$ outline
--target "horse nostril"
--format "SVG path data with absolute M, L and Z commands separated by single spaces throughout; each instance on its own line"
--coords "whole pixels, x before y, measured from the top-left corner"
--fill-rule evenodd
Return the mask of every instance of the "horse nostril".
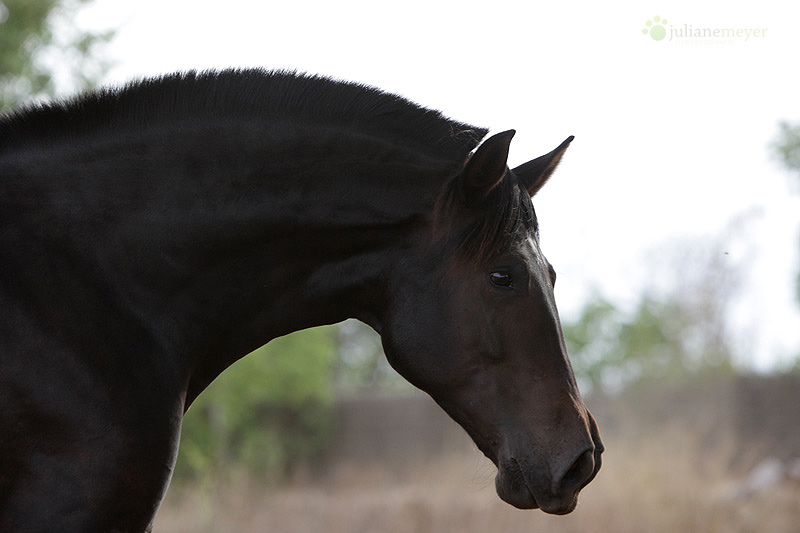
M 595 462 L 594 459 L 594 450 L 586 450 L 576 459 L 561 479 L 560 486 L 562 490 L 578 489 L 583 487 L 592 475 L 594 471 Z

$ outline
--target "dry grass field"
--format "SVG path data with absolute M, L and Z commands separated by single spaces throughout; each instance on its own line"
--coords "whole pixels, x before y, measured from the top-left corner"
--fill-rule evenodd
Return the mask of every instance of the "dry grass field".
M 266 488 L 244 478 L 217 486 L 179 488 L 169 494 L 158 515 L 155 531 L 170 532 L 359 532 L 423 533 L 432 532 L 705 532 L 735 533 L 754 532 L 787 533 L 800 532 L 800 482 L 787 476 L 766 489 L 738 497 L 733 496 L 760 455 L 769 449 L 753 440 L 752 446 L 743 446 L 734 423 L 722 423 L 720 418 L 731 405 L 723 394 L 712 394 L 716 401 L 687 400 L 685 416 L 645 417 L 650 423 L 637 422 L 634 428 L 618 422 L 637 418 L 623 413 L 607 414 L 620 408 L 600 407 L 600 420 L 607 418 L 605 465 L 594 482 L 585 489 L 575 512 L 563 517 L 549 516 L 539 511 L 518 511 L 499 500 L 493 488 L 494 469 L 488 461 L 467 446 L 456 446 L 453 452 L 384 466 L 373 460 L 362 466 L 351 459 L 331 465 L 324 474 L 311 475 L 280 488 Z M 669 394 L 651 400 L 661 406 L 672 401 Z

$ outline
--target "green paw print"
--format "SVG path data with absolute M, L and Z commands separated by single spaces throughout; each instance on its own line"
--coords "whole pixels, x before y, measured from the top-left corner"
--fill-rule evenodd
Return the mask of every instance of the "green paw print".
M 646 35 L 649 34 L 653 40 L 659 41 L 663 39 L 666 35 L 666 30 L 663 24 L 667 23 L 667 19 L 663 19 L 659 16 L 654 16 L 652 21 L 647 19 L 646 24 L 647 28 L 643 29 L 642 33 Z

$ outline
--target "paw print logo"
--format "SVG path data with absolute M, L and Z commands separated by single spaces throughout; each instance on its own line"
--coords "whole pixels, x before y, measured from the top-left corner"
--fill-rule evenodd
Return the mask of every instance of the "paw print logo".
M 652 20 L 648 20 L 645 22 L 646 28 L 642 29 L 642 33 L 646 35 L 649 34 L 652 39 L 658 41 L 662 40 L 666 35 L 666 30 L 664 26 L 667 22 L 667 20 L 663 19 L 659 16 L 654 16 Z

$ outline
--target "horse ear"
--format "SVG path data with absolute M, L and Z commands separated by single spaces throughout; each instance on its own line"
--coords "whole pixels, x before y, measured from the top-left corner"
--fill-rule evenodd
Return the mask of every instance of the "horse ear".
M 481 201 L 495 187 L 500 183 L 507 170 L 507 162 L 510 142 L 515 134 L 515 130 L 509 130 L 493 136 L 483 142 L 467 161 L 461 175 L 463 190 L 468 205 L 473 205 Z
M 525 186 L 531 196 L 535 195 L 547 181 L 555 169 L 574 136 L 570 136 L 555 149 L 549 153 L 516 167 L 513 172 Z

